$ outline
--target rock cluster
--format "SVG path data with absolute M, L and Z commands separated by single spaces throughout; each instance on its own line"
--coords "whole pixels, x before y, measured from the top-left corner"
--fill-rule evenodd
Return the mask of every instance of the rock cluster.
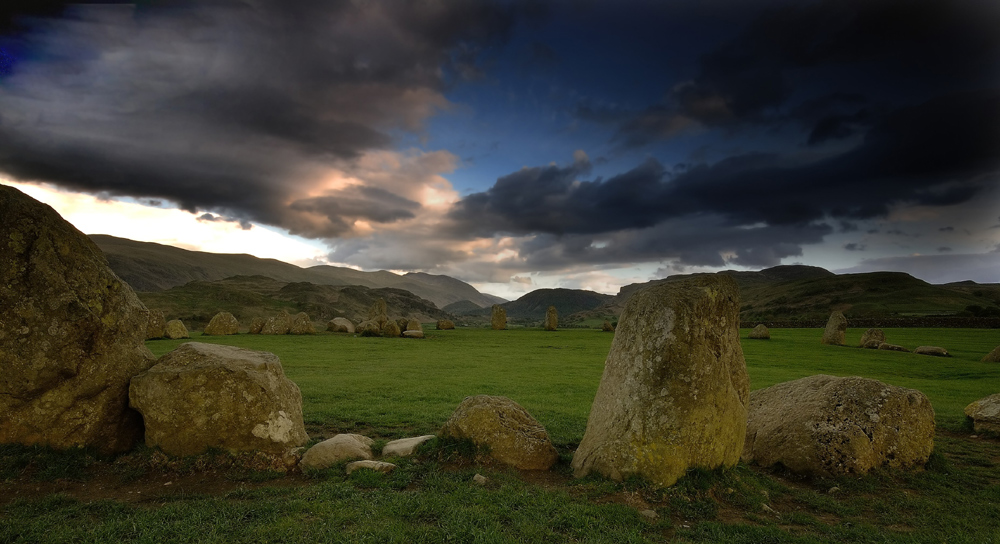
M 845 343 L 846 331 L 848 324 L 844 315 L 839 311 L 834 311 L 831 315 L 828 321 L 823 335 L 821 340 L 822 344 L 843 346 Z
M 505 330 L 507 327 L 507 322 L 506 311 L 502 306 L 494 304 L 491 309 L 491 326 L 493 330 Z
M 557 330 L 558 326 L 558 312 L 554 306 L 549 306 L 546 312 L 544 323 L 544 329 L 547 331 L 553 331 Z
M 770 335 L 769 330 L 766 326 L 762 324 L 758 324 L 751 331 L 748 336 L 749 339 L 763 339 L 770 340 Z
M 130 405 L 141 413 L 146 425 L 146 444 L 173 455 L 195 455 L 213 447 L 233 451 L 259 451 L 280 455 L 309 441 L 302 420 L 302 400 L 299 388 L 284 376 L 280 360 L 274 354 L 222 345 L 188 342 L 160 358 L 155 366 L 133 378 L 129 390 Z
M 932 450 L 935 427 L 933 407 L 925 395 L 919 391 L 888 385 L 873 379 L 816 375 L 758 390 L 751 393 L 746 445 L 742 456 L 745 461 L 767 466 L 779 463 L 796 473 L 818 476 L 831 476 L 845 474 L 862 474 L 881 466 L 904 468 L 920 465 L 926 462 Z
M 532 470 L 547 470 L 557 461 L 558 455 L 544 427 L 523 408 L 509 398 L 497 396 L 479 395 L 465 398 L 442 428 L 441 433 L 443 437 L 466 439 L 489 448 L 489 455 L 496 460 L 519 469 Z
M 236 318 L 231 313 L 222 311 L 216 314 L 205 328 L 202 335 L 233 335 L 238 333 L 239 324 Z
M 582 441 L 573 458 L 574 473 L 578 478 L 595 471 L 618 481 L 636 474 L 659 486 L 670 486 L 691 467 L 709 468 L 734 465 L 740 458 L 746 434 L 749 381 L 739 338 L 739 291 L 734 281 L 726 275 L 707 275 L 659 284 L 636 292 L 625 304 Z
M 886 338 L 884 333 L 881 329 L 875 328 L 869 328 L 862 336 L 859 347 L 867 349 L 879 349 L 880 345 L 886 342 Z
M 43 444 L 56 448 L 91 447 L 106 453 L 129 450 L 142 435 L 141 416 L 128 408 L 128 379 L 152 366 L 155 358 L 144 345 L 150 315 L 131 289 L 111 271 L 99 247 L 47 206 L 11 187 L 0 185 L 0 392 L 0 443 Z

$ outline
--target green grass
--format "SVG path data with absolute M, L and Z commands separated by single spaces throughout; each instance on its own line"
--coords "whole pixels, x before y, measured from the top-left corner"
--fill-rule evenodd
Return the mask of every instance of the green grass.
M 465 395 L 500 394 L 516 400 L 546 426 L 563 455 L 550 473 L 534 474 L 472 463 L 475 452 L 459 443 L 435 440 L 389 475 L 359 472 L 346 476 L 340 467 L 296 477 L 279 475 L 251 459 L 236 463 L 218 452 L 176 461 L 144 448 L 114 460 L 99 459 L 85 451 L 61 452 L 11 446 L 0 447 L 0 485 L 13 488 L 96 486 L 110 482 L 139 486 L 156 478 L 194 478 L 208 473 L 229 483 L 227 490 L 213 493 L 170 493 L 167 487 L 139 503 L 113 500 L 82 501 L 57 493 L 0 502 L 0 542 L 784 542 L 1000 543 L 1000 442 L 951 432 L 937 434 L 936 450 L 924 471 L 877 471 L 864 477 L 809 480 L 743 465 L 724 470 L 694 470 L 670 489 L 653 489 L 637 479 L 617 483 L 594 477 L 573 480 L 568 462 L 582 436 L 613 334 L 581 329 L 547 332 L 536 329 L 427 331 L 427 340 L 363 338 L 346 335 L 197 337 L 193 339 L 278 353 L 287 375 L 303 389 L 305 419 L 312 433 L 362 432 L 380 440 L 436 432 Z M 753 389 L 818 373 L 865 376 L 924 391 L 934 404 L 939 428 L 961 430 L 963 406 L 1000 388 L 1000 365 L 978 362 L 1000 339 L 996 330 L 887 329 L 888 341 L 906 346 L 940 345 L 955 355 L 950 359 L 821 345 L 818 329 L 773 329 L 771 341 L 742 340 Z M 147 343 L 157 356 L 170 351 L 184 341 L 159 340 Z M 484 487 L 470 483 L 477 471 L 490 479 Z M 863 330 L 848 330 L 848 343 L 857 345 Z M 648 508 L 659 516 L 651 520 L 638 513 Z

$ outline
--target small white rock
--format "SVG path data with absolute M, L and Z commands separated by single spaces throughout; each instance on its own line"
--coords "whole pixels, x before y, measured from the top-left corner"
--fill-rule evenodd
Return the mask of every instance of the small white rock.
M 655 520 L 659 517 L 657 513 L 653 510 L 649 509 L 644 509 L 639 512 L 641 515 L 651 520 Z
M 386 444 L 382 451 L 382 456 L 387 457 L 406 457 L 412 455 L 420 445 L 434 438 L 436 435 L 426 435 L 418 437 L 405 438 L 392 441 Z
M 346 466 L 346 472 L 348 475 L 356 470 L 363 469 L 373 470 L 377 472 L 386 473 L 392 472 L 397 467 L 394 464 L 380 461 L 365 460 L 348 463 Z
M 488 481 L 488 479 L 480 474 L 476 474 L 473 478 L 473 482 L 479 485 L 485 485 Z

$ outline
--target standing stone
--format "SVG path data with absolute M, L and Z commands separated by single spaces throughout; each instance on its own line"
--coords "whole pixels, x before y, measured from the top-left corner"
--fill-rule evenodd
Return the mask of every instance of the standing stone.
M 382 335 L 381 327 L 379 325 L 376 321 L 367 320 L 360 323 L 357 328 L 358 333 L 363 337 L 377 337 Z
M 416 319 L 409 319 L 407 322 L 406 329 L 402 332 L 411 331 L 423 331 L 421 322 Z
M 549 306 L 547 309 L 544 324 L 544 329 L 547 331 L 553 331 L 557 330 L 558 326 L 558 312 L 554 306 Z
M 477 444 L 487 446 L 491 457 L 503 463 L 525 470 L 548 470 L 558 459 L 558 455 L 544 427 L 521 406 L 509 398 L 498 396 L 479 395 L 465 398 L 442 428 L 441 435 L 445 437 L 468 439 Z
M 391 338 L 400 337 L 402 333 L 401 332 L 398 325 L 395 321 L 389 320 L 384 323 L 381 329 L 381 333 L 383 337 Z
M 317 332 L 309 316 L 304 312 L 300 312 L 290 319 L 288 334 L 298 335 L 309 334 L 314 334 Z
M 166 337 L 170 339 L 184 339 L 190 337 L 189 332 L 181 320 L 175 319 L 166 323 Z
M 236 318 L 230 312 L 218 312 L 212 319 L 203 331 L 203 335 L 234 335 L 238 333 L 239 324 Z
M 821 343 L 829 345 L 839 345 L 841 346 L 845 344 L 846 331 L 848 324 L 846 319 L 842 312 L 838 311 L 834 311 L 829 318 L 827 325 L 821 340 Z
M 875 328 L 869 328 L 862 336 L 859 346 L 866 349 L 879 349 L 879 346 L 886 341 L 885 334 L 881 329 Z
M 722 275 L 704 275 L 657 285 L 638 291 L 626 302 L 590 415 L 586 431 L 572 462 L 576 478 L 595 472 L 619 481 L 632 475 L 641 476 L 659 486 L 670 486 L 691 467 L 709 468 L 734 465 L 739 459 L 745 439 L 749 382 L 739 336 L 739 291 L 733 279 Z
M 147 340 L 164 338 L 166 335 L 166 321 L 163 312 L 160 310 L 150 310 L 145 339 Z
M 455 324 L 451 320 L 443 319 L 436 322 L 436 326 L 437 330 L 455 330 Z
M 997 346 L 988 354 L 982 358 L 981 362 L 1000 362 L 1000 346 Z
M 355 325 L 349 320 L 342 317 L 338 317 L 328 321 L 327 330 L 333 332 L 355 333 Z
M 166 453 L 179 456 L 199 454 L 212 447 L 233 451 L 260 451 L 272 454 L 281 454 L 308 441 L 302 418 L 302 400 L 299 388 L 285 377 L 280 361 L 275 354 L 222 345 L 188 342 L 160 358 L 155 366 L 132 379 L 129 394 L 130 405 L 141 412 L 146 425 L 146 445 L 152 447 L 160 447 Z
M 990 432 L 996 434 L 1000 434 L 1000 392 L 970 403 L 964 410 L 965 415 L 973 421 L 973 427 L 975 432 Z
M 291 317 L 287 311 L 282 310 L 278 315 L 268 318 L 261 329 L 260 334 L 269 335 L 287 335 L 291 327 Z
M 385 300 L 382 298 L 378 298 L 369 310 L 368 316 L 368 320 L 376 322 L 380 328 L 383 327 L 388 320 L 387 313 L 387 306 Z
M 492 308 L 491 325 L 493 330 L 505 330 L 507 326 L 506 310 L 502 306 L 494 304 Z
M 759 324 L 749 333 L 748 338 L 751 339 L 765 339 L 769 340 L 770 336 L 769 329 L 763 324 Z
M 614 332 L 614 327 L 610 321 L 606 320 L 605 320 L 602 325 L 602 331 L 605 332 Z
M 797 473 L 818 476 L 865 473 L 876 467 L 908 468 L 925 464 L 932 450 L 935 429 L 934 412 L 930 402 L 920 391 L 889 385 L 873 379 L 816 375 L 751 392 L 746 444 L 743 455 L 745 461 L 768 467 L 778 463 Z
M 144 343 L 150 315 L 129 286 L 112 273 L 99 247 L 50 208 L 11 187 L 0 185 L 0 443 L 42 444 L 57 448 L 92 447 L 106 454 L 130 449 L 142 435 L 142 420 L 138 413 L 128 408 L 128 384 L 131 377 L 151 367 L 155 359 Z
M 251 321 L 249 329 L 249 334 L 261 334 L 263 329 L 266 324 L 267 320 L 261 317 L 254 317 Z
M 396 323 L 401 333 L 406 331 L 408 328 L 409 321 L 405 318 L 401 317 L 396 320 Z

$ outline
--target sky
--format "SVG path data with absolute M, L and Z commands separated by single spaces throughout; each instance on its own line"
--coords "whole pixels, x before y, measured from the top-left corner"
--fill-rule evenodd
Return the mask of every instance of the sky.
M 645 1 L 437 0 L 233 0 L 76 3 L 9 0 L 0 9 L 0 181 L 51 205 L 82 231 L 223 253 L 248 253 L 308 266 L 320 264 L 450 275 L 508 300 L 544 287 L 580 288 L 615 294 L 622 285 L 683 273 L 805 264 L 845 273 L 896 269 L 936 284 L 954 281 L 1000 282 L 1000 3 L 993 0 L 709 0 Z

